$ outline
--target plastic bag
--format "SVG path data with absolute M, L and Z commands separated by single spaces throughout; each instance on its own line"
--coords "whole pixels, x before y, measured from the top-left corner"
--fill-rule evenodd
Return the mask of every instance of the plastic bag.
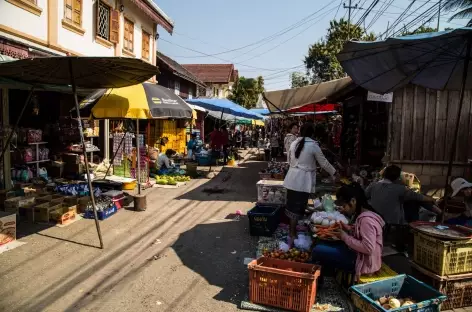
M 39 177 L 40 177 L 46 180 L 48 179 L 48 174 L 46 168 L 42 167 L 43 168 L 39 168 Z
M 279 249 L 285 252 L 287 252 L 289 249 L 289 245 L 284 242 L 280 241 L 279 242 Z
M 325 211 L 329 212 L 333 212 L 334 210 L 334 202 L 331 196 L 327 194 L 325 194 L 322 198 L 322 204 L 324 208 Z
M 312 244 L 312 241 L 310 237 L 303 234 L 299 234 L 297 239 L 294 240 L 294 244 L 296 248 L 303 250 L 309 250 Z

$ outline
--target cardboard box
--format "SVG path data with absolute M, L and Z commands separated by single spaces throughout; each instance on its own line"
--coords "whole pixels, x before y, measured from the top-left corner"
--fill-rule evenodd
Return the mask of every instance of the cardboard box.
M 77 213 L 77 207 L 76 205 L 70 206 L 66 204 L 62 204 L 62 207 L 59 208 L 51 212 L 50 213 L 50 220 L 63 225 L 67 224 L 75 220 Z
M 4 245 L 12 241 L 16 240 L 16 214 L 7 213 L 3 212 L 0 212 L 0 246 Z
M 64 153 L 62 156 L 62 161 L 67 164 L 80 164 L 80 157 L 78 154 L 72 153 Z
M 35 198 L 33 197 L 28 197 L 18 196 L 20 197 L 15 197 L 5 200 L 4 204 L 5 210 L 6 211 L 15 211 L 19 208 L 24 207 L 31 204 L 35 202 Z
M 62 203 L 58 203 L 48 202 L 49 203 L 44 203 L 36 206 L 34 207 L 33 222 L 49 222 L 50 218 L 50 213 L 55 210 L 62 207 Z

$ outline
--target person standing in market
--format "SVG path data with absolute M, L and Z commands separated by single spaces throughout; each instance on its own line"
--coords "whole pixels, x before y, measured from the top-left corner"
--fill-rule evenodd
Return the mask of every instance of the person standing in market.
M 187 144 L 187 157 L 189 160 L 193 160 L 195 155 L 196 147 L 197 149 L 197 135 L 196 133 L 192 133 L 191 136 L 191 138 Z
M 215 160 L 221 159 L 220 158 L 223 145 L 222 140 L 223 139 L 221 131 L 215 126 L 214 130 L 210 135 L 210 144 L 212 151 L 212 158 Z
M 289 152 L 290 147 L 293 142 L 298 138 L 299 128 L 299 127 L 298 123 L 294 123 L 291 123 L 288 128 L 288 132 L 285 137 L 284 140 L 284 151 L 287 155 L 287 159 L 288 158 Z
M 224 157 L 224 164 L 226 165 L 228 160 L 229 150 L 229 134 L 225 125 L 220 128 L 221 130 L 221 135 L 222 145 Z
M 289 168 L 283 184 L 287 191 L 287 203 L 285 213 L 290 218 L 290 231 L 288 240 L 288 244 L 291 248 L 297 235 L 296 228 L 299 220 L 304 216 L 304 212 L 307 207 L 310 194 L 315 192 L 316 182 L 316 176 L 317 164 L 334 178 L 338 176 L 335 169 L 327 160 L 323 154 L 317 142 L 313 139 L 315 132 L 314 127 L 312 123 L 305 123 L 301 129 L 301 137 L 296 140 L 290 145 L 288 158 Z

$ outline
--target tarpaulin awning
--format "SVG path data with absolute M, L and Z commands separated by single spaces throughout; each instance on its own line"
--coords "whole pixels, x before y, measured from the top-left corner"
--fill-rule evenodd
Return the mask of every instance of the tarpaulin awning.
M 0 77 L 34 85 L 40 84 L 61 85 L 71 85 L 73 77 L 75 87 L 92 89 L 101 88 L 119 88 L 137 84 L 147 80 L 159 73 L 157 67 L 139 59 L 123 57 L 45 57 L 41 58 L 24 59 L 15 61 L 0 62 Z
M 298 88 L 265 92 L 263 94 L 264 98 L 269 110 L 276 113 L 281 111 L 285 111 L 294 108 L 301 107 L 306 105 L 319 103 L 340 91 L 352 83 L 351 77 L 347 77 L 339 79 Z
M 291 113 L 314 113 L 312 112 L 318 113 L 329 112 L 337 110 L 335 109 L 340 105 L 336 104 L 309 104 L 301 107 L 295 108 L 290 109 L 284 112 Z
M 187 99 L 187 102 L 194 105 L 202 107 L 208 110 L 217 111 L 224 113 L 229 114 L 240 117 L 251 119 L 264 119 L 261 115 L 255 113 L 227 99 L 207 99 Z
M 193 110 L 203 112 L 207 112 L 207 110 L 199 106 L 191 104 L 188 103 L 188 104 Z
M 148 83 L 139 84 L 123 88 L 103 89 L 97 90 L 84 99 L 81 104 L 81 115 L 87 115 L 97 119 L 112 118 L 148 119 L 153 118 L 192 118 L 192 108 L 182 99 L 171 90 L 159 85 Z
M 263 115 L 269 115 L 270 113 L 270 111 L 266 108 L 254 108 L 249 110 L 251 111 L 258 114 Z

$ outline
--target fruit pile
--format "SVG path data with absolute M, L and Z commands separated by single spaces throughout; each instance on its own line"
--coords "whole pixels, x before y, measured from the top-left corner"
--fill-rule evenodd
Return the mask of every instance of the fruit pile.
M 384 296 L 375 301 L 376 304 L 382 306 L 383 308 L 387 310 L 401 308 L 399 307 L 404 307 L 415 304 L 416 303 L 413 299 L 409 298 L 402 298 L 398 299 L 392 296 L 388 297 Z
M 191 180 L 191 178 L 187 176 L 176 176 L 164 175 L 162 176 L 156 176 L 156 183 L 160 185 L 177 185 L 177 182 L 187 182 Z
M 278 249 L 271 252 L 265 248 L 263 253 L 264 257 L 279 259 L 284 260 L 297 262 L 301 262 L 303 263 L 308 261 L 310 257 L 310 253 L 308 252 L 299 250 L 295 248 L 293 248 L 285 252 L 282 250 Z

